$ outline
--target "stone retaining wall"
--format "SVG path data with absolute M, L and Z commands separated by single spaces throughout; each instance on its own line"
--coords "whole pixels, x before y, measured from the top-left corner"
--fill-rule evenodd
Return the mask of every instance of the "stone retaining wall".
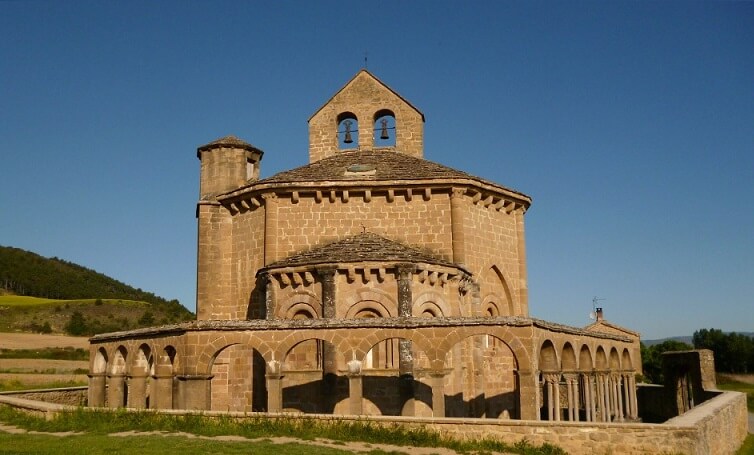
M 32 390 L 5 392 L 2 395 L 14 397 L 29 400 L 73 406 L 86 406 L 88 386 L 80 387 Z
M 458 439 L 496 438 L 509 443 L 515 443 L 523 439 L 535 444 L 549 443 L 561 447 L 571 454 L 619 454 L 626 455 L 655 454 L 722 455 L 734 454 L 747 435 L 747 412 L 745 395 L 738 392 L 723 392 L 681 416 L 672 419 L 662 424 L 594 423 L 445 418 L 441 419 L 380 416 L 367 417 L 323 415 L 235 413 L 204 411 L 200 413 L 209 417 L 232 416 L 240 419 L 261 416 L 308 419 L 322 422 L 335 421 L 369 421 L 379 425 L 400 425 L 429 428 Z M 29 412 L 50 416 L 56 413 L 76 409 L 72 407 L 33 401 L 0 394 L 0 404 L 7 404 Z M 175 415 L 188 413 L 186 411 L 169 410 L 161 412 Z

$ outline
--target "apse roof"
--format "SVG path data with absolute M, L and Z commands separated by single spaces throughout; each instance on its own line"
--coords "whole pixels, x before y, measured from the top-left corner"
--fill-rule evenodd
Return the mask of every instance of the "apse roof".
M 424 159 L 417 158 L 398 152 L 382 149 L 341 152 L 337 154 L 300 167 L 278 173 L 270 177 L 250 183 L 254 185 L 336 181 L 378 181 L 401 180 L 458 179 L 470 179 L 517 193 L 525 197 L 522 193 L 461 171 Z
M 352 263 L 372 261 L 387 262 L 399 262 L 426 263 L 458 268 L 459 266 L 431 254 L 370 232 L 364 232 L 359 234 L 302 252 L 294 254 L 282 260 L 268 265 L 264 269 L 291 267 L 330 263 Z

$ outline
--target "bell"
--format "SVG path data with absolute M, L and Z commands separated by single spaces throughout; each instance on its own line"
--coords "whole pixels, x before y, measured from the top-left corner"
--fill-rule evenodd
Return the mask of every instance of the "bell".
M 385 140 L 389 139 L 389 137 L 387 129 L 387 119 L 382 118 L 381 123 L 381 134 L 380 138 L 381 140 Z
M 346 129 L 344 139 L 344 143 L 349 144 L 353 143 L 353 141 L 350 129 L 352 123 L 351 120 L 347 120 L 344 122 Z

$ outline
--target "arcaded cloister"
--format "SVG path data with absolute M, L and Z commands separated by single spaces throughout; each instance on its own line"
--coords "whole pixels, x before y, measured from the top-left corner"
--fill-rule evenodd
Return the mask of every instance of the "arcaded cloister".
M 580 329 L 529 317 L 524 219 L 532 201 L 525 193 L 424 159 L 424 114 L 366 70 L 360 71 L 309 118 L 309 164 L 261 179 L 262 150 L 231 135 L 197 148 L 200 170 L 198 218 L 197 320 L 189 323 L 97 335 L 91 339 L 89 405 L 98 407 L 316 413 L 325 414 L 618 422 L 638 420 L 635 376 L 641 365 L 638 334 L 609 322 L 597 311 L 597 322 Z

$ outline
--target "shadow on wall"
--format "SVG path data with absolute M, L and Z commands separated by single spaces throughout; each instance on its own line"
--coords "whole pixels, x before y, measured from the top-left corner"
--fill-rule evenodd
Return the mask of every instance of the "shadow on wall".
M 432 392 L 429 386 L 409 376 L 364 376 L 363 388 L 367 414 L 377 414 L 385 416 L 414 415 L 432 416 Z M 327 375 L 322 380 L 321 372 L 313 371 L 308 381 L 283 388 L 283 408 L 287 411 L 295 411 L 309 413 L 338 414 L 336 407 L 345 403 L 349 397 L 349 382 L 346 376 Z M 515 409 L 516 395 L 513 391 L 492 396 L 480 395 L 467 399 L 461 394 L 445 395 L 446 417 L 505 418 L 517 418 L 517 413 Z M 319 400 L 312 400 L 312 397 L 319 397 Z M 319 379 L 314 378 L 319 374 Z
M 663 353 L 662 367 L 665 380 L 664 385 L 640 384 L 637 391 L 637 398 L 639 402 L 639 414 L 644 423 L 660 423 L 684 413 L 719 394 L 716 390 L 716 384 L 713 352 L 709 349 L 685 351 L 671 351 Z

